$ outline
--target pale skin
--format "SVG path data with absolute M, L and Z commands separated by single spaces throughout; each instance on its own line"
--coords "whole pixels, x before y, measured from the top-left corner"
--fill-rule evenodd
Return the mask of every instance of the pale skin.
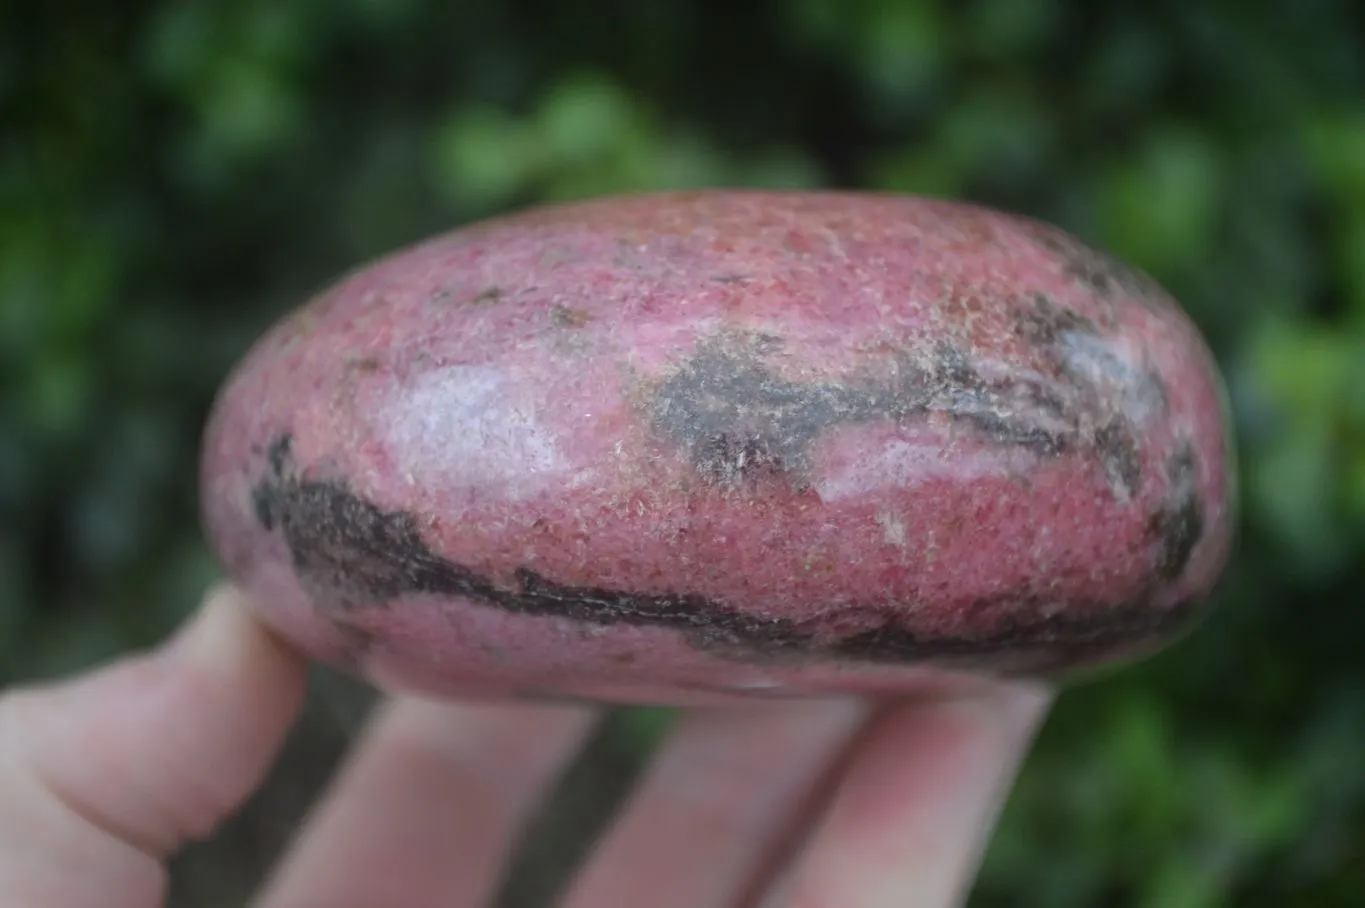
M 1037 684 L 1001 683 L 962 698 L 892 704 L 807 703 L 693 711 L 682 717 L 624 809 L 567 892 L 561 908 L 938 908 L 963 904 L 1015 772 L 1049 704 L 1050 692 Z M 0 904 L 14 908 L 149 908 L 162 904 L 167 886 L 166 859 L 187 842 L 204 838 L 258 787 L 304 703 L 305 661 L 254 620 L 237 591 L 213 590 L 193 620 L 164 646 L 56 684 L 11 690 L 0 696 Z M 443 703 L 393 697 L 378 711 L 336 781 L 254 903 L 261 908 L 481 908 L 489 904 L 523 823 L 600 716 L 588 707 Z

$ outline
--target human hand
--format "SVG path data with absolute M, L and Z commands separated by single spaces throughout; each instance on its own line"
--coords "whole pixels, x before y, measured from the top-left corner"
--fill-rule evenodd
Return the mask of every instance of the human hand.
M 691 711 L 682 719 L 567 895 L 565 908 L 871 908 L 960 904 L 1015 770 L 1049 701 L 1047 691 L 1027 684 L 1000 684 L 972 699 L 924 701 L 877 707 L 856 703 L 806 703 Z M 196 618 L 164 647 L 54 686 L 11 691 L 0 697 L 0 904 L 10 908 L 148 908 L 161 903 L 166 887 L 165 859 L 186 842 L 205 836 L 257 787 L 301 707 L 305 685 L 304 662 L 253 619 L 235 591 L 214 592 Z M 261 908 L 485 906 L 496 888 L 518 832 L 565 761 L 575 754 L 597 715 L 588 707 L 437 703 L 404 697 L 388 701 L 259 900 Z

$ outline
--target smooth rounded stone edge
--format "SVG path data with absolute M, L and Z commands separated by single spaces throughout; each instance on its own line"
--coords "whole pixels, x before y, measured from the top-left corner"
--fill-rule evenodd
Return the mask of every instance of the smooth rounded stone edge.
M 457 696 L 571 697 L 638 702 L 901 693 L 993 674 L 1054 675 L 1142 657 L 1174 639 L 1196 622 L 1228 556 L 1234 512 L 1230 442 L 1220 377 L 1193 324 L 1152 281 L 1046 225 L 968 205 L 901 197 L 830 193 L 704 192 L 615 198 L 539 209 L 458 230 L 359 269 L 280 322 L 254 347 L 225 384 L 204 437 L 204 526 L 225 569 L 283 635 L 310 653 L 391 687 Z

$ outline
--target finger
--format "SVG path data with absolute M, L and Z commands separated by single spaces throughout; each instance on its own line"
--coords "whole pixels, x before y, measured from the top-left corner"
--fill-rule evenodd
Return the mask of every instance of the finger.
M 962 903 L 1014 774 L 1049 700 L 1045 690 L 1021 685 L 1000 685 L 985 697 L 897 706 L 875 720 L 857 746 L 827 811 L 786 875 L 763 906 L 767 908 L 946 908 Z
M 639 788 L 571 890 L 565 908 L 648 905 L 657 908 L 701 908 L 734 905 L 785 841 L 785 836 L 805 812 L 822 776 L 866 717 L 866 706 L 849 702 L 764 705 L 760 708 L 697 711 L 684 719 L 649 770 Z
M 470 908 L 487 904 L 526 819 L 561 765 L 581 747 L 595 714 L 587 708 L 520 705 L 444 704 L 402 698 L 388 705 L 380 714 L 262 900 L 268 908 L 311 908 L 322 905 Z
M 0 699 L 0 904 L 49 908 L 144 908 L 160 904 L 166 882 L 162 859 L 184 841 L 204 836 L 256 787 L 301 705 L 306 674 L 302 662 L 251 618 L 237 593 L 224 588 L 211 595 L 197 617 L 164 648 L 56 686 L 10 692 Z

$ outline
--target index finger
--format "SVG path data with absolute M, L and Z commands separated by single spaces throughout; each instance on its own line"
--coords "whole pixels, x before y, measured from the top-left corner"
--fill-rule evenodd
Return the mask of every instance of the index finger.
M 211 594 L 197 616 L 167 646 L 59 684 L 6 692 L 0 703 L 0 904 L 52 908 L 150 908 L 161 903 L 167 883 L 163 859 L 187 840 L 205 836 L 256 787 L 302 705 L 305 683 L 304 662 L 250 616 L 238 592 L 224 587 Z

